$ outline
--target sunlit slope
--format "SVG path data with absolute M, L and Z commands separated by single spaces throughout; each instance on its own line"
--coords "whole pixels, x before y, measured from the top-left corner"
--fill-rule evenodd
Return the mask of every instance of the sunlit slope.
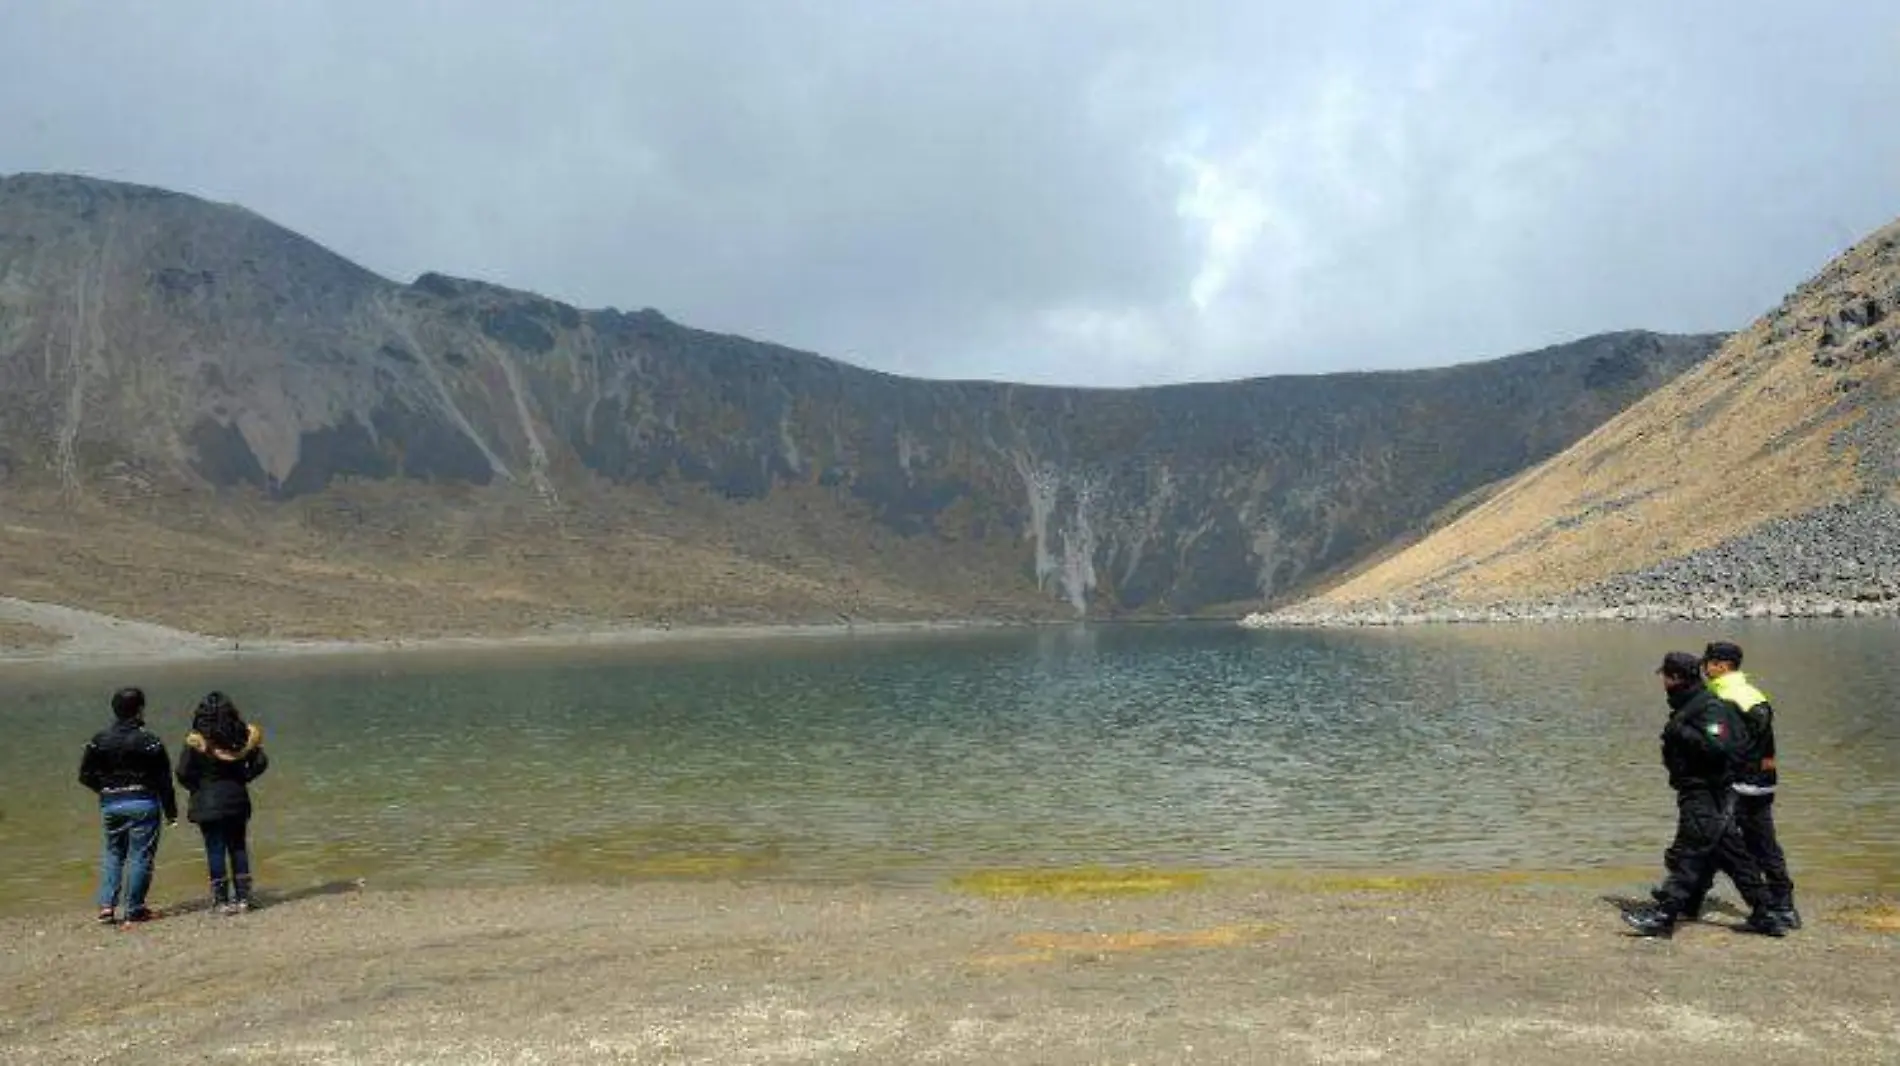
M 1714 545 L 1778 517 L 1794 515 L 1855 494 L 1892 492 L 1897 465 L 1896 378 L 1894 349 L 1900 333 L 1900 222 L 1864 239 L 1707 359 L 1560 453 L 1513 479 L 1492 497 L 1400 553 L 1347 579 L 1308 603 L 1326 609 L 1368 604 L 1476 605 L 1558 599 L 1602 580 Z

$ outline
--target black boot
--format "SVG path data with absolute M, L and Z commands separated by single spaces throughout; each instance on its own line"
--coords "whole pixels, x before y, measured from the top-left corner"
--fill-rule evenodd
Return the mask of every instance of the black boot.
M 1771 909 L 1775 917 L 1789 930 L 1797 930 L 1801 928 L 1801 919 L 1793 900 L 1792 891 L 1788 891 Z
M 213 878 L 210 883 L 211 889 L 211 902 L 210 913 L 214 915 L 221 915 L 227 913 L 230 899 L 228 883 L 224 878 Z
M 1777 912 L 1764 909 L 1755 909 L 1739 928 L 1744 931 L 1777 938 L 1785 936 L 1789 927 L 1779 916 Z
M 1698 920 L 1702 911 L 1704 903 L 1703 899 L 1698 898 L 1681 905 L 1680 914 L 1682 919 L 1692 921 Z M 1652 888 L 1650 895 L 1654 901 L 1659 905 L 1668 903 L 1671 897 L 1662 887 Z
M 1648 937 L 1668 938 L 1672 935 L 1677 921 L 1677 911 L 1666 905 L 1660 904 L 1655 906 L 1627 910 L 1622 913 L 1622 918 L 1639 936 Z

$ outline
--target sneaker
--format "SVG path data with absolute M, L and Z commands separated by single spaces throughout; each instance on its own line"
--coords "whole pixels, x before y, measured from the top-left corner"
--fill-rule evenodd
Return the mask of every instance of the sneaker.
M 1639 936 L 1667 938 L 1672 935 L 1677 917 L 1670 911 L 1661 907 L 1650 907 L 1622 912 L 1622 918 Z
M 132 911 L 128 911 L 121 923 L 121 927 L 127 927 L 152 921 L 158 919 L 158 913 L 144 906 Z
M 1791 931 L 1800 929 L 1802 925 L 1800 916 L 1797 910 L 1791 906 L 1770 911 L 1770 916 L 1786 929 Z
M 114 907 L 103 907 L 98 912 L 95 918 L 95 922 L 100 925 L 111 925 L 116 924 L 116 912 Z
M 239 915 L 247 913 L 251 910 L 251 902 L 247 899 L 240 899 L 229 905 L 228 913 L 234 915 Z

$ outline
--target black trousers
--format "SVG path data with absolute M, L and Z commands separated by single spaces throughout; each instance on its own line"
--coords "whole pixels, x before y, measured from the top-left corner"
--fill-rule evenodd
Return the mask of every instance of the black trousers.
M 214 899 L 219 904 L 250 898 L 251 878 L 247 841 L 248 818 L 240 817 L 200 822 L 199 827 L 203 838 Z
M 1678 822 L 1676 836 L 1664 854 L 1666 876 L 1662 886 L 1663 904 L 1679 914 L 1699 908 L 1717 873 L 1726 873 L 1751 909 L 1768 910 L 1773 904 L 1760 867 L 1746 847 L 1736 818 L 1739 796 L 1724 788 L 1717 790 L 1697 789 L 1678 792 Z
M 1793 909 L 1793 887 L 1783 852 L 1778 842 L 1773 817 L 1774 793 L 1762 795 L 1736 795 L 1734 824 L 1744 847 L 1762 875 L 1770 905 L 1778 909 Z

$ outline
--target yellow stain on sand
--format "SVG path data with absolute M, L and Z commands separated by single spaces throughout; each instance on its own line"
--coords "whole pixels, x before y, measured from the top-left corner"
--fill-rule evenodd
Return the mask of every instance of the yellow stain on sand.
M 1148 951 L 1222 948 L 1242 946 L 1269 938 L 1279 932 L 1276 926 L 1257 923 L 1244 923 L 1184 931 L 1137 930 L 1099 933 L 1043 931 L 1018 934 L 1011 942 L 1026 951 L 977 956 L 971 961 L 982 966 L 1004 966 L 1051 962 L 1065 956 L 1085 956 Z
M 1147 868 L 1116 869 L 1099 867 L 1076 868 L 996 869 L 975 871 L 952 878 L 953 888 L 970 894 L 993 897 L 1041 896 L 1070 897 L 1153 894 L 1197 887 L 1207 880 L 1206 872 L 1189 870 L 1162 870 Z
M 1900 905 L 1890 901 L 1879 901 L 1866 905 L 1843 910 L 1838 913 L 1838 918 L 1847 925 L 1866 931 L 1885 933 L 1900 933 Z

